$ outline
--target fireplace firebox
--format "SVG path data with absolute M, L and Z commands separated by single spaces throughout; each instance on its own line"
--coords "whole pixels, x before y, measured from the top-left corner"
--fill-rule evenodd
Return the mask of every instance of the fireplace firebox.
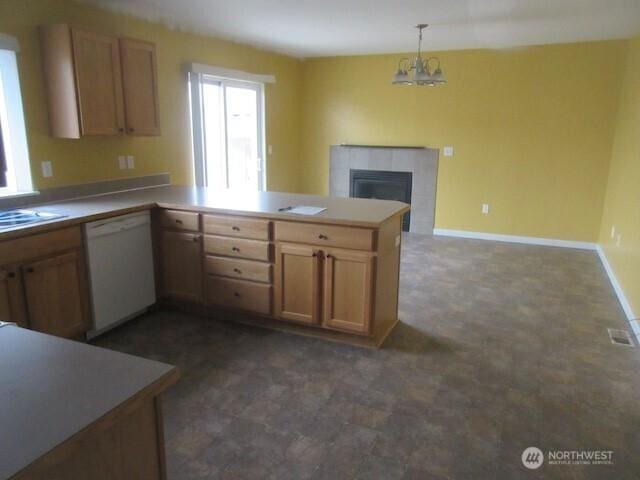
M 350 188 L 349 193 L 350 197 L 390 200 L 400 201 L 411 204 L 412 172 L 406 172 L 350 169 Z M 409 231 L 410 223 L 410 212 L 407 212 L 403 217 L 402 227 L 403 231 Z

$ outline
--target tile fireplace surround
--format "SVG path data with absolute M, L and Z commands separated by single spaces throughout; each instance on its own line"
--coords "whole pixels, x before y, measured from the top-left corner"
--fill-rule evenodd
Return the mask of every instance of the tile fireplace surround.
M 334 145 L 330 147 L 330 170 L 329 191 L 331 196 L 344 197 L 349 197 L 350 169 L 412 172 L 411 216 L 410 232 L 432 234 L 434 225 L 436 185 L 439 150 L 430 148 L 405 148 Z

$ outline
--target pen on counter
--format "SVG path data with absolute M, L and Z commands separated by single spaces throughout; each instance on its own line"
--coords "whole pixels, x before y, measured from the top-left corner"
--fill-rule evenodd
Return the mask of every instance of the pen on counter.
M 279 212 L 283 212 L 287 211 L 292 210 L 293 207 L 291 206 L 286 206 L 288 207 L 284 207 L 278 208 L 278 210 Z

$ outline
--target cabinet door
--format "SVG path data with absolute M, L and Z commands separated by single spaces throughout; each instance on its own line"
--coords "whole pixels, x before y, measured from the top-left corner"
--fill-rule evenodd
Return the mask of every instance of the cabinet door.
M 30 328 L 39 331 L 63 337 L 74 337 L 86 332 L 88 321 L 86 294 L 85 274 L 80 252 L 71 252 L 23 265 L 23 274 L 25 294 Z
M 372 311 L 373 270 L 375 257 L 367 252 L 363 252 L 331 249 L 326 251 L 324 270 L 324 290 L 323 323 L 325 327 L 361 333 L 368 333 Z
M 134 135 L 160 135 L 160 124 L 158 100 L 158 90 L 156 56 L 155 44 L 148 42 L 130 39 L 120 39 L 120 50 L 126 126 L 127 133 Z
M 171 231 L 161 231 L 162 247 L 163 285 L 162 290 L 164 296 L 198 303 L 202 301 L 202 280 L 203 260 L 201 235 Z
M 317 250 L 309 246 L 284 244 L 278 243 L 276 249 L 275 307 L 275 315 L 279 318 L 309 324 L 319 324 L 319 255 Z
M 14 322 L 23 327 L 27 327 L 28 325 L 20 272 L 18 268 L 12 267 L 0 268 L 0 321 Z
M 123 104 L 121 70 L 118 43 L 116 38 L 97 34 L 73 28 L 72 37 L 77 96 L 81 129 L 83 135 L 115 135 L 124 131 L 124 108 Z

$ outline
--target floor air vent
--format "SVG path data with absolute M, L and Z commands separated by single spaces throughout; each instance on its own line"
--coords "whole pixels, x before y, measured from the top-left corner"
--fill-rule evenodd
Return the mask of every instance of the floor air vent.
M 634 344 L 628 332 L 624 330 L 612 329 L 609 328 L 608 331 L 610 339 L 613 344 L 633 347 Z

